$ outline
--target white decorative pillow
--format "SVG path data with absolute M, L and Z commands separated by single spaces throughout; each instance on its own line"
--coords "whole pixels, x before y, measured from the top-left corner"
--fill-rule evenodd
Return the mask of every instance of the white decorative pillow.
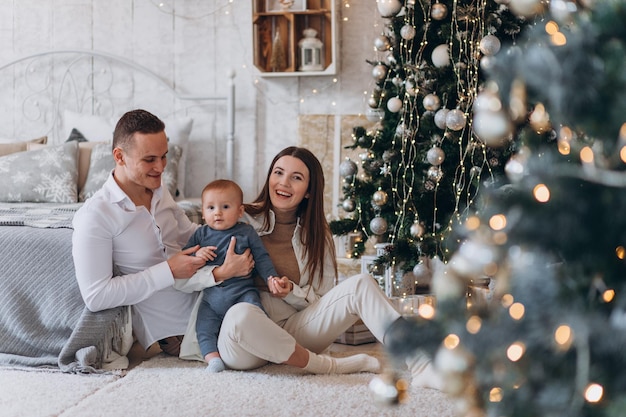
M 89 170 L 85 184 L 79 195 L 79 201 L 83 202 L 97 192 L 102 186 L 108 178 L 115 165 L 112 154 L 111 144 L 102 143 L 94 146 L 91 150 L 91 154 Z M 169 151 L 167 155 L 167 164 L 162 176 L 162 184 L 166 186 L 174 197 L 177 187 L 177 175 L 179 163 L 182 153 L 181 147 L 174 145 L 169 147 Z
M 0 157 L 0 201 L 7 202 L 34 202 L 77 203 L 78 151 L 78 146 L 76 142 L 69 142 L 61 145 L 51 146 L 46 146 L 36 150 L 19 152 Z
M 66 109 L 63 114 L 63 140 L 67 140 L 70 136 L 73 128 L 77 130 L 89 141 L 104 141 L 111 142 L 113 137 L 113 132 L 117 121 L 101 116 L 77 113 Z
M 63 124 L 65 139 L 69 138 L 73 128 L 81 132 L 85 139 L 89 141 L 111 141 L 117 120 L 113 120 L 100 116 L 76 113 L 65 109 L 64 113 Z M 190 117 L 173 117 L 162 119 L 165 125 L 165 131 L 170 143 L 179 146 L 182 152 L 182 156 L 179 161 L 178 166 L 177 179 L 178 189 L 172 195 L 176 198 L 184 198 L 186 163 L 188 152 L 187 146 L 189 141 L 190 134 L 193 124 L 193 119 Z

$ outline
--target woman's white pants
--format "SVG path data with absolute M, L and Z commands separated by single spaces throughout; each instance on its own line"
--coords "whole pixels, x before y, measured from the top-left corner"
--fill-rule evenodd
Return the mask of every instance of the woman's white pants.
M 400 316 L 380 288 L 378 284 L 370 275 L 362 274 L 348 278 L 336 286 L 317 301 L 301 311 L 296 311 L 281 300 L 262 292 L 262 300 L 264 307 L 270 316 L 274 317 L 277 310 L 284 313 L 286 307 L 293 310 L 287 318 L 276 323 L 257 307 L 247 303 L 239 303 L 229 309 L 223 321 L 218 341 L 218 349 L 223 360 L 229 368 L 242 370 L 260 367 L 268 362 L 283 363 L 294 353 L 296 342 L 314 352 L 319 353 L 326 349 L 339 336 L 359 319 L 363 321 L 375 337 L 382 342 L 385 332 L 390 324 Z

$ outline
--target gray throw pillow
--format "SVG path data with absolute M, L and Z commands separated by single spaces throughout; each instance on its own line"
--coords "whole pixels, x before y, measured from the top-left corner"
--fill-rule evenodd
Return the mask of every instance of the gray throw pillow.
M 78 153 L 78 142 L 68 142 L 61 145 L 45 146 L 40 149 L 15 153 L 0 157 L 0 202 L 34 202 L 77 203 Z

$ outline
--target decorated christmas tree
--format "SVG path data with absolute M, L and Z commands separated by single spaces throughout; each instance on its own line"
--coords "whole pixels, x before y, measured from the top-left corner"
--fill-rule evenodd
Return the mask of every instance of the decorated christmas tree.
M 489 66 L 485 88 L 475 97 L 473 121 L 477 132 L 487 129 L 486 142 L 495 146 L 508 144 L 511 132 L 516 132 L 518 152 L 504 165 L 509 184 L 485 189 L 461 223 L 454 227 L 448 238 L 459 244 L 447 263 L 433 275 L 433 289 L 437 297 L 437 311 L 429 320 L 421 316 L 390 337 L 389 350 L 394 357 L 403 358 L 421 348 L 431 353 L 445 381 L 445 390 L 456 401 L 460 416 L 551 416 L 584 417 L 626 415 L 626 269 L 626 188 L 626 3 L 621 0 L 587 1 L 553 0 L 548 4 L 539 0 L 510 0 L 508 7 L 515 15 L 535 20 L 515 45 L 500 52 Z M 468 297 L 468 290 L 483 280 L 491 280 L 492 287 L 483 298 Z
M 373 128 L 354 126 L 352 149 L 359 150 L 360 161 L 346 159 L 341 163 L 340 173 L 343 178 L 343 198 L 341 206 L 346 216 L 330 223 L 335 236 L 358 232 L 361 236 L 351 255 L 357 258 L 365 251 L 365 243 L 373 240 L 389 244 L 383 254 L 375 262 L 377 266 L 420 275 L 424 273 L 424 260 L 437 256 L 446 262 L 455 244 L 445 238 L 473 205 L 481 188 L 498 187 L 504 178 L 504 165 L 515 150 L 515 141 L 509 141 L 506 146 L 489 146 L 474 131 L 472 114 L 475 100 L 483 86 L 485 69 L 489 67 L 503 46 L 514 44 L 528 20 L 513 13 L 504 5 L 492 0 L 378 0 L 377 4 L 384 30 L 374 41 L 376 56 L 370 62 L 374 86 L 369 100 L 368 119 L 377 121 Z

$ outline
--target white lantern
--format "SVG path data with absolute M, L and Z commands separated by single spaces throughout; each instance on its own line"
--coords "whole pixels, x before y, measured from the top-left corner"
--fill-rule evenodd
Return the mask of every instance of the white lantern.
M 300 71 L 320 71 L 324 70 L 323 53 L 323 42 L 317 38 L 317 31 L 312 28 L 308 28 L 303 31 L 304 37 L 299 42 L 301 53 L 301 62 Z

